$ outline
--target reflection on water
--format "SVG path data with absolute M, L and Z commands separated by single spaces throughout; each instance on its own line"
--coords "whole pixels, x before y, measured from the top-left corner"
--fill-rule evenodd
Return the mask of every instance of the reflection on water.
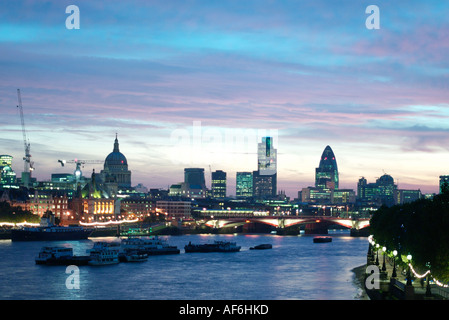
M 334 240 L 330 243 L 314 244 L 311 236 L 241 235 L 187 235 L 166 237 L 170 244 L 182 249 L 180 254 L 163 256 L 151 256 L 146 263 L 123 263 L 103 267 L 79 266 L 80 290 L 68 290 L 64 284 L 68 276 L 65 266 L 45 266 L 35 265 L 34 259 L 43 245 L 57 245 L 72 246 L 75 255 L 84 255 L 93 245 L 93 241 L 113 241 L 117 238 L 104 238 L 80 241 L 56 242 L 35 242 L 23 243 L 6 240 L 0 241 L 0 282 L 1 286 L 0 299 L 149 299 L 154 300 L 209 299 L 214 300 L 239 299 L 254 300 L 265 299 L 269 300 L 306 299 L 357 299 L 359 290 L 353 283 L 352 269 L 363 264 L 366 260 L 367 238 L 353 238 L 344 232 L 338 231 L 332 235 Z M 242 248 L 240 252 L 232 253 L 184 253 L 183 246 L 190 241 L 194 243 L 207 243 L 216 240 L 225 240 L 236 241 Z M 266 250 L 249 250 L 249 248 L 262 243 L 271 243 L 274 248 Z

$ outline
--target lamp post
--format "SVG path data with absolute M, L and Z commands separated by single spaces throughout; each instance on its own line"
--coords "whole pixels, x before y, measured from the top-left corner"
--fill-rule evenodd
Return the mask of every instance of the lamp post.
M 379 244 L 376 244 L 376 261 L 375 263 L 377 267 L 379 264 L 378 252 L 379 250 Z
M 383 253 L 383 260 L 382 271 L 385 272 L 386 270 L 386 249 L 385 245 L 382 249 Z
M 393 267 L 392 277 L 395 278 L 397 277 L 396 269 L 396 265 L 395 261 L 397 253 L 397 250 L 394 250 L 393 253 L 394 257 L 393 262 L 394 262 Z
M 407 280 L 406 285 L 410 286 L 411 284 L 412 286 L 411 278 L 410 265 L 411 263 L 412 257 L 409 253 L 407 256 L 407 259 L 409 264 L 407 272 Z

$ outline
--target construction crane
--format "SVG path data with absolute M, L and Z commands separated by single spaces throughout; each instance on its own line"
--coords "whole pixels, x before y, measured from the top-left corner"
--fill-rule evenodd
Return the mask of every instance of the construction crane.
M 75 159 L 73 160 L 58 160 L 62 167 L 64 167 L 66 163 L 72 164 L 76 164 L 75 175 L 77 180 L 78 179 L 82 176 L 81 168 L 84 167 L 84 164 L 102 164 L 105 162 L 101 160 L 83 160 Z
M 31 161 L 30 147 L 30 143 L 27 140 L 26 132 L 25 127 L 23 111 L 21 96 L 20 89 L 17 89 L 18 99 L 18 103 L 17 108 L 19 109 L 21 121 L 22 130 L 24 143 L 25 152 L 25 156 L 23 157 L 24 163 L 24 172 L 25 174 L 29 174 L 29 178 L 31 178 L 31 173 L 34 169 L 34 162 Z

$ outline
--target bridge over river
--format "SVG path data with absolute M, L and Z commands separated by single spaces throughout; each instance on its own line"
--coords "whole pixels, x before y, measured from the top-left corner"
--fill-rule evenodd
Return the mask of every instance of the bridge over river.
M 305 225 L 305 234 L 326 234 L 329 226 L 334 225 L 339 225 L 351 229 L 351 233 L 358 234 L 362 230 L 369 227 L 370 219 L 366 218 L 362 219 L 347 218 L 328 216 L 253 216 L 251 217 L 223 217 L 203 218 L 203 223 L 210 227 L 218 229 L 228 227 L 242 226 L 242 225 L 254 223 L 259 223 L 269 225 L 274 227 L 278 230 L 285 230 L 286 228 L 298 225 Z

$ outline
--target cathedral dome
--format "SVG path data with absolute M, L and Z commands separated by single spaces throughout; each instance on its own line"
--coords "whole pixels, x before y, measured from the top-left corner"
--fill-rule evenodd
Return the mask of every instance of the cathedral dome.
M 106 167 L 113 167 L 118 165 L 121 166 L 127 166 L 127 160 L 125 156 L 119 151 L 119 145 L 117 137 L 116 138 L 114 143 L 114 147 L 113 152 L 112 152 L 106 157 L 104 165 Z

